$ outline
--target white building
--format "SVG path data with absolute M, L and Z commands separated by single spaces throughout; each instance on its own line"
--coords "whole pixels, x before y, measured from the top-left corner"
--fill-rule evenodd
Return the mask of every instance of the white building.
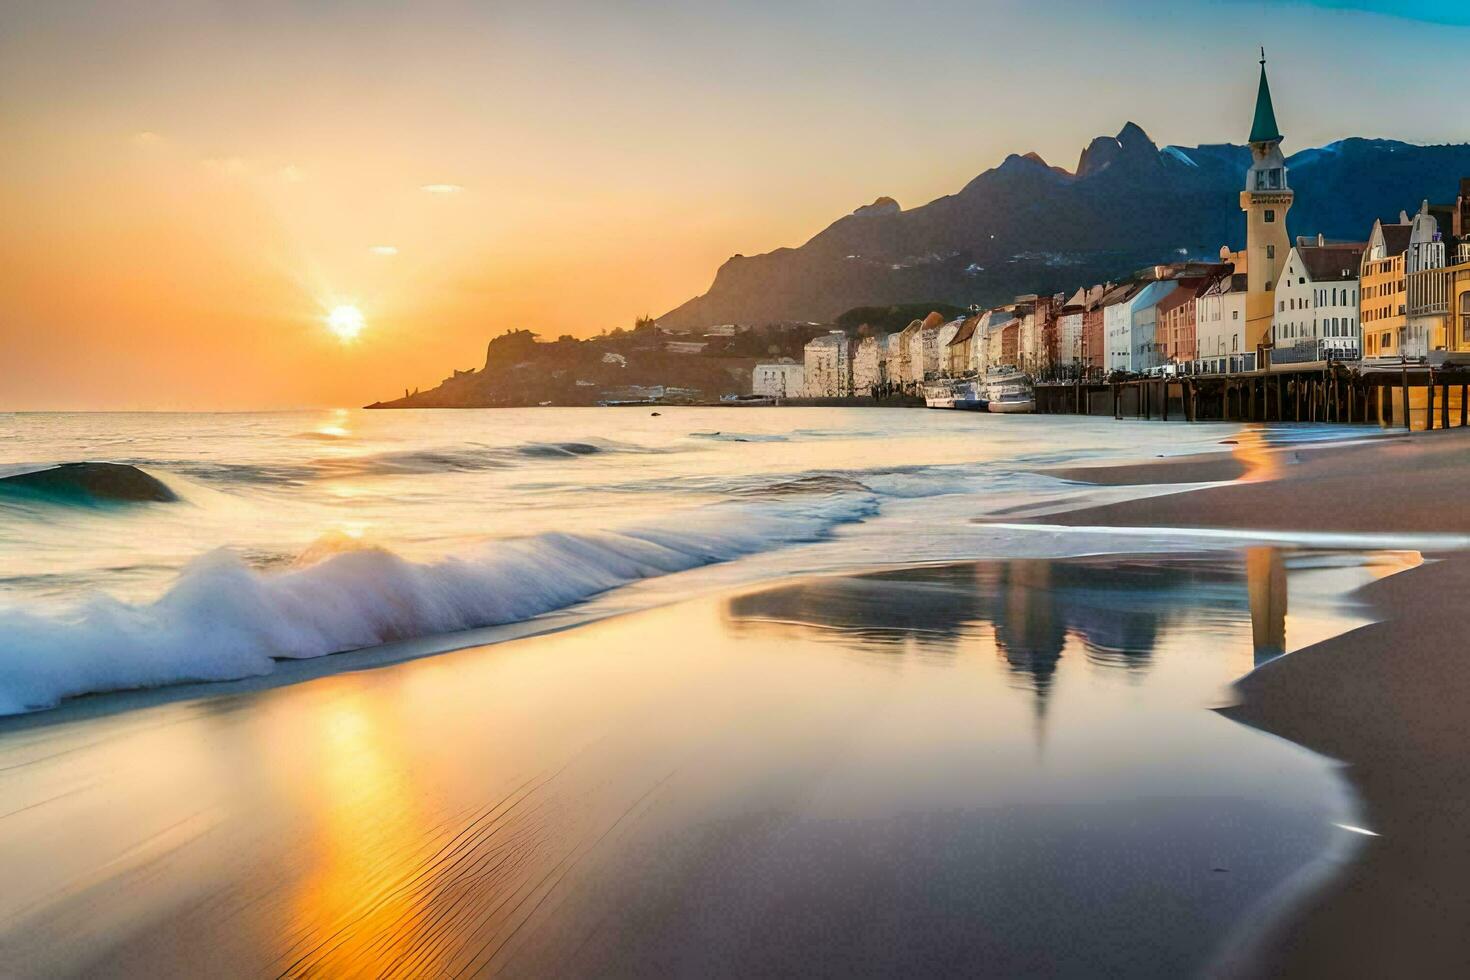
M 913 371 L 910 366 L 910 354 L 912 347 L 912 338 L 923 329 L 923 321 L 916 319 L 901 331 L 890 337 L 888 365 L 888 379 L 891 383 L 901 386 L 907 386 L 912 380 Z
M 896 384 L 902 382 L 903 364 L 902 354 L 904 337 L 902 331 L 889 334 L 884 339 L 882 352 L 881 379 L 884 383 L 892 383 Z
M 1338 358 L 1357 359 L 1362 349 L 1358 319 L 1359 274 L 1364 244 L 1325 245 L 1319 237 L 1317 246 L 1299 244 L 1290 251 L 1275 291 L 1276 309 L 1272 326 L 1273 363 L 1293 363 L 1323 359 L 1329 350 Z
M 1132 370 L 1131 348 L 1132 334 L 1132 300 L 1142 290 L 1142 283 L 1129 283 L 1118 287 L 1108 296 L 1104 311 L 1104 340 L 1106 348 L 1105 369 L 1110 372 Z
M 1446 268 L 1446 246 L 1438 226 L 1438 221 L 1429 211 L 1429 206 L 1426 200 L 1412 220 L 1409 245 L 1405 255 L 1406 317 L 1403 354 L 1410 357 L 1425 357 L 1438 343 L 1443 343 L 1444 312 L 1446 308 L 1445 277 L 1416 274 Z
M 909 338 L 908 343 L 907 360 L 908 374 L 905 380 L 918 385 L 939 372 L 942 349 L 939 345 L 939 335 L 945 324 L 926 321 Z
M 1106 367 L 1108 371 L 1142 372 L 1161 363 L 1161 355 L 1155 350 L 1157 303 L 1178 287 L 1172 280 L 1151 280 L 1129 285 L 1127 289 L 1117 293 L 1113 301 L 1104 309 L 1104 331 L 1108 354 Z
M 776 398 L 799 397 L 805 393 L 804 378 L 804 366 L 788 359 L 776 363 L 759 364 L 754 367 L 752 377 L 752 393 Z
M 935 362 L 934 371 L 941 375 L 949 374 L 949 366 L 948 350 L 949 346 L 964 325 L 965 318 L 961 317 L 940 325 L 934 338 L 935 352 Z
M 1133 299 L 1130 347 L 1131 353 L 1131 366 L 1124 370 L 1143 372 L 1159 366 L 1163 363 L 1163 353 L 1158 349 L 1157 336 L 1157 310 L 1159 302 L 1178 289 L 1178 282 L 1171 280 L 1158 280 L 1147 284 Z
M 870 336 L 862 338 L 856 346 L 852 361 L 852 389 L 854 394 L 867 395 L 884 380 L 883 362 L 887 347 L 888 335 Z
M 1069 367 L 1080 364 L 1082 360 L 1083 320 L 1089 297 L 1089 290 L 1080 287 L 1061 307 L 1057 320 L 1057 358 L 1060 366 Z M 1093 287 L 1100 291 L 1101 287 Z
M 1002 330 L 1008 325 L 1013 325 L 1016 318 L 1012 307 L 999 307 L 987 311 L 983 314 L 971 339 L 970 350 L 970 364 L 972 369 L 982 377 L 999 364 L 1002 346 Z
M 1205 373 L 1231 373 L 1254 369 L 1254 352 L 1244 351 L 1245 309 L 1248 278 L 1245 273 L 1236 273 L 1215 281 L 1196 301 L 1196 370 Z
M 1041 347 L 1036 313 L 1036 306 L 1039 298 L 1035 293 L 1016 297 L 1015 306 L 1015 315 L 1020 322 L 1017 335 L 1016 366 L 1028 372 L 1036 369 Z
M 844 397 L 852 394 L 852 383 L 848 350 L 849 346 L 846 334 L 839 330 L 813 339 L 804 347 L 804 389 L 807 397 Z

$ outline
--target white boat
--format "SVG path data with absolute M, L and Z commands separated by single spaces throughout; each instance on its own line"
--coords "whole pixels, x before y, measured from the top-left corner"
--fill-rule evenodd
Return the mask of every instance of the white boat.
M 983 391 L 989 412 L 1006 414 L 1017 413 L 1030 413 L 1035 411 L 1035 396 L 1033 381 L 1028 375 L 1013 369 L 1002 369 L 986 376 Z
M 986 400 L 980 392 L 977 382 L 967 380 L 945 380 L 924 385 L 924 393 L 925 403 L 927 408 L 984 411 L 986 407 Z

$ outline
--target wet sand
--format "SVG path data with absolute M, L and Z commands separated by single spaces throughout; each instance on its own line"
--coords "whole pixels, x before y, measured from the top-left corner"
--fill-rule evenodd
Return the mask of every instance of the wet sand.
M 1377 834 L 1333 879 L 1269 928 L 1256 946 L 1238 951 L 1222 970 L 1225 975 L 1315 977 L 1465 976 L 1470 973 L 1470 847 L 1470 662 L 1464 597 L 1470 593 L 1470 554 L 1451 553 L 1412 571 L 1372 584 L 1360 592 L 1383 620 L 1265 665 L 1236 684 L 1241 702 L 1224 713 L 1346 763 L 1345 775 L 1364 801 L 1364 826 Z M 1046 522 L 1066 525 L 1165 526 L 1290 530 L 1394 532 L 1470 532 L 1470 433 L 1455 430 L 1336 448 L 1274 451 L 1272 478 L 1046 517 Z M 1153 482 L 1151 465 L 1144 463 L 1127 475 L 1137 483 Z
M 41 724 L 0 724 L 0 962 L 15 976 L 460 975 L 599 976 L 924 975 L 1180 977 L 1204 968 L 1239 920 L 1347 836 L 1332 826 L 1353 810 L 1328 760 L 1207 710 L 1258 657 L 1253 561 L 1232 554 L 1009 561 L 810 579 L 618 617 L 576 629 L 283 687 Z M 1309 603 L 1293 611 L 1329 634 L 1355 622 Z M 1330 577 L 1343 569 L 1304 567 L 1291 575 Z
M 1065 480 L 1102 486 L 1117 486 L 1136 485 L 1146 481 L 1151 484 L 1186 484 L 1233 481 L 1245 476 L 1250 469 L 1247 463 L 1227 452 L 1218 452 L 1116 464 L 1046 468 L 1038 471 Z

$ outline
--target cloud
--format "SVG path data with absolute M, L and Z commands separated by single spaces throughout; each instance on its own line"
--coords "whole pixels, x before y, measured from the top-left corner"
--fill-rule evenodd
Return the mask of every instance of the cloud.
M 300 183 L 306 179 L 305 173 L 298 167 L 294 165 L 287 165 L 278 172 L 279 179 L 287 183 Z
M 464 189 L 461 185 L 450 183 L 432 183 L 423 185 L 419 188 L 425 192 L 433 194 L 446 195 L 461 193 Z
M 144 147 L 150 147 L 158 145 L 163 142 L 163 137 L 154 131 L 141 131 L 136 133 L 131 137 L 131 141 L 135 146 Z
M 388 245 L 374 245 L 369 248 L 370 252 L 376 255 L 385 256 L 395 256 L 400 252 L 396 246 Z
M 234 177 L 241 177 L 249 174 L 249 166 L 246 160 L 240 157 L 210 157 L 203 161 L 205 168 L 223 176 Z

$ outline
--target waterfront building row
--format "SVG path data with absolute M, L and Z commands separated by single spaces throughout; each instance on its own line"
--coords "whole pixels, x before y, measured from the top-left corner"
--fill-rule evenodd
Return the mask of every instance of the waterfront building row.
M 1280 365 L 1327 361 L 1424 359 L 1437 352 L 1470 354 L 1470 178 L 1461 180 L 1456 202 L 1439 207 L 1423 201 L 1413 216 L 1401 211 L 1397 223 L 1375 221 L 1364 242 L 1337 242 L 1318 236 L 1288 238 L 1287 217 L 1294 201 L 1263 58 L 1249 143 L 1252 159 L 1238 203 L 1246 219 L 1246 249 L 1221 248 L 1217 260 L 1157 264 L 1119 280 L 1079 287 L 1066 294 L 1030 295 L 950 321 L 934 313 L 891 335 L 860 330 L 854 338 L 838 330 L 814 340 L 805 349 L 800 391 L 810 397 L 827 397 L 916 390 L 927 380 L 985 374 L 996 369 L 1019 369 L 1041 379 L 1097 378 L 1118 374 L 1228 374 Z M 777 377 L 762 364 L 756 393 L 792 393 L 791 371 Z

